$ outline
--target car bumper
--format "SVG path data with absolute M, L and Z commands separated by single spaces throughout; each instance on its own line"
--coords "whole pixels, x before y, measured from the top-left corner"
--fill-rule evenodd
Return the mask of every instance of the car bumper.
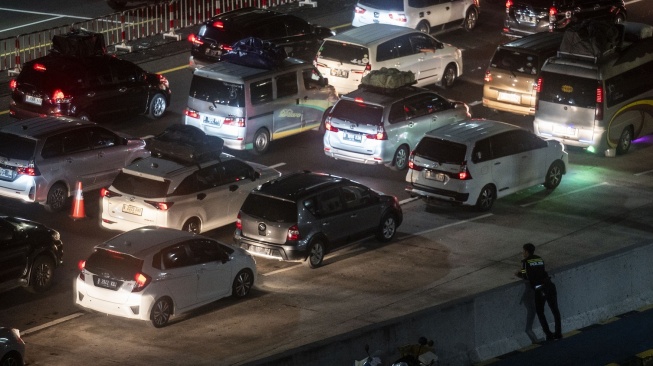
M 304 261 L 309 253 L 303 245 L 303 247 L 291 245 L 278 245 L 261 242 L 243 236 L 236 232 L 234 236 L 234 243 L 239 247 L 245 250 L 253 256 L 284 261 Z
M 425 187 L 412 184 L 413 185 L 409 185 L 404 189 L 413 197 L 419 197 L 425 200 L 435 200 L 442 201 L 459 204 L 474 204 L 469 202 L 469 193 L 462 193 L 448 190 L 433 188 Z
M 145 320 L 149 320 L 149 311 L 152 307 L 153 297 L 142 294 L 137 295 L 131 294 L 128 301 L 119 303 L 95 298 L 88 294 L 87 287 L 88 285 L 77 276 L 75 280 L 75 304 L 83 308 L 111 315 L 132 319 Z

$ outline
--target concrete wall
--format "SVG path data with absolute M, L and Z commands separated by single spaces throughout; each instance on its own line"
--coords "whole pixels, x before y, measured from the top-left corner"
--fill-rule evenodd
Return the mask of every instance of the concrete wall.
M 544 338 L 533 308 L 532 291 L 525 281 L 518 281 L 473 296 L 452 301 L 448 303 L 370 326 L 342 335 L 310 344 L 275 356 L 249 363 L 251 365 L 320 365 L 328 366 L 353 364 L 354 360 L 365 357 L 364 344 L 369 344 L 372 351 L 379 349 L 386 365 L 397 358 L 396 350 L 398 346 L 415 342 L 419 336 L 432 337 L 441 365 L 469 365 L 528 346 L 537 338 Z M 549 271 L 558 290 L 558 301 L 561 312 L 563 333 L 597 323 L 612 317 L 653 303 L 653 243 L 627 248 L 571 266 Z M 547 318 L 553 328 L 553 318 L 546 306 Z

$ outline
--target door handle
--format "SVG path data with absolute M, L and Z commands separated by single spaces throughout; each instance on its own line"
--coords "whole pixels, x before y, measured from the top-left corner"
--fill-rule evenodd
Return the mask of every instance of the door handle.
M 408 125 L 408 127 L 412 128 L 414 126 L 414 122 L 409 122 Z
M 502 163 L 500 162 L 495 162 L 494 165 L 499 165 Z
M 73 159 L 72 158 L 68 158 L 65 160 L 69 163 L 72 163 L 73 161 Z

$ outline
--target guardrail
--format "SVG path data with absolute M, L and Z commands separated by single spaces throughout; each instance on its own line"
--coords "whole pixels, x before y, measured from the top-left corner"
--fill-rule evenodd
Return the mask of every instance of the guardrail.
M 127 42 L 146 37 L 161 35 L 165 38 L 181 39 L 175 30 L 199 24 L 215 15 L 228 11 L 250 6 L 265 8 L 296 2 L 298 0 L 171 0 L 137 8 L 131 9 L 101 17 L 43 30 L 11 37 L 0 39 L 0 71 L 8 71 L 9 75 L 19 74 L 22 64 L 47 54 L 52 47 L 51 40 L 54 35 L 65 34 L 72 29 L 84 29 L 89 31 L 103 34 L 107 47 L 113 46 L 117 50 L 132 51 Z

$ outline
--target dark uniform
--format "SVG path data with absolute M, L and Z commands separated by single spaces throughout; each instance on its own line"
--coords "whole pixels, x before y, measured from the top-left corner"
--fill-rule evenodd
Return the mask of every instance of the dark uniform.
M 550 340 L 562 338 L 561 331 L 561 319 L 557 301 L 557 292 L 556 288 L 545 269 L 544 261 L 539 255 L 531 254 L 522 261 L 522 268 L 518 275 L 522 278 L 529 280 L 531 286 L 535 293 L 535 306 L 537 315 L 542 328 L 546 336 L 547 340 Z M 555 325 L 555 334 L 551 332 L 544 313 L 544 307 L 545 302 L 547 302 L 554 317 Z

